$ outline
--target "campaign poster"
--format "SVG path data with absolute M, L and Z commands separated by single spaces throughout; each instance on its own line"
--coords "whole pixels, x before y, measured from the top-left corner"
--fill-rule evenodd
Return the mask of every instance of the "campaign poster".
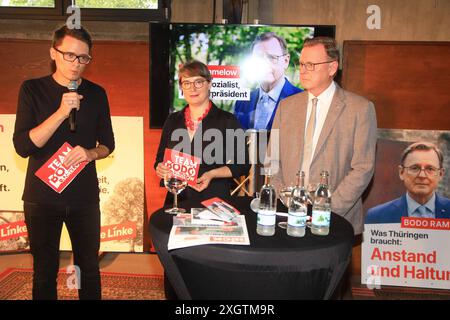
M 23 206 L 22 195 L 28 160 L 21 157 L 15 152 L 12 139 L 14 130 L 15 115 L 9 114 L 0 114 L 0 144 L 1 148 L 0 157 L 0 210 L 13 211 L 23 211 Z
M 0 157 L 0 252 L 8 252 L 29 250 L 29 245 L 27 232 L 23 210 L 22 194 L 28 160 L 24 159 L 17 155 L 14 149 L 12 140 L 15 120 L 15 115 L 9 114 L 0 114 L 0 144 L 1 148 Z
M 450 219 L 439 219 L 425 218 L 403 217 L 401 223 L 365 224 L 362 247 L 362 255 L 361 282 L 371 289 L 378 289 L 382 286 L 386 285 L 390 286 L 419 287 L 439 289 L 450 289 L 450 251 L 448 247 L 450 240 Z
M 299 55 L 305 39 L 313 37 L 319 30 L 311 26 L 221 25 L 193 24 L 172 24 L 170 28 L 170 44 L 168 50 L 169 72 L 171 91 L 171 111 L 180 111 L 186 104 L 182 91 L 178 85 L 179 78 L 178 71 L 180 66 L 187 61 L 194 59 L 201 61 L 207 65 L 212 77 L 212 86 L 210 92 L 210 97 L 219 108 L 226 111 L 232 112 L 236 101 L 251 101 L 251 92 L 259 87 L 258 82 L 269 75 L 271 68 L 264 59 L 256 59 L 252 55 L 252 44 L 258 35 L 268 32 L 272 32 L 284 40 L 287 46 L 287 53 L 290 57 L 290 63 L 284 71 L 285 78 L 296 87 L 300 87 L 298 61 Z
M 100 195 L 101 221 L 102 225 L 100 237 L 101 245 L 100 250 L 104 252 L 110 251 L 117 252 L 143 252 L 144 193 L 143 144 L 143 117 L 119 117 L 113 116 L 112 121 L 116 144 L 116 150 L 105 159 L 96 161 Z M 29 245 L 26 226 L 24 217 L 22 196 L 28 160 L 16 155 L 12 141 L 15 119 L 15 115 L 0 114 L 0 144 L 2 152 L 0 152 L 0 252 L 7 252 L 29 250 Z M 61 250 L 71 250 L 70 241 L 66 228 L 64 227 L 60 245 Z

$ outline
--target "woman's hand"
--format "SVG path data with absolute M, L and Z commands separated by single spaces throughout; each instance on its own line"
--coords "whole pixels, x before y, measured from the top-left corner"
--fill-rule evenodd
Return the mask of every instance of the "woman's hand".
M 202 176 L 197 179 L 197 185 L 195 186 L 191 186 L 193 189 L 199 192 L 201 192 L 206 189 L 209 185 L 212 179 L 214 179 L 214 175 L 211 170 L 207 172 L 205 172 Z
M 161 162 L 157 164 L 156 173 L 159 178 L 164 179 L 164 177 L 168 172 L 169 174 L 170 169 Z

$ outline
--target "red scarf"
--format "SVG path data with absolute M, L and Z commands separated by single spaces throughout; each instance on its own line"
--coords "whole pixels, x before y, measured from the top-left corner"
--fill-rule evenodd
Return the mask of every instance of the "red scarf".
M 210 110 L 212 106 L 212 102 L 210 101 L 208 106 L 205 110 L 202 116 L 198 117 L 195 121 L 192 120 L 190 112 L 189 105 L 186 107 L 184 112 L 185 122 L 186 128 L 190 130 L 191 131 L 195 131 L 202 120 L 206 117 Z

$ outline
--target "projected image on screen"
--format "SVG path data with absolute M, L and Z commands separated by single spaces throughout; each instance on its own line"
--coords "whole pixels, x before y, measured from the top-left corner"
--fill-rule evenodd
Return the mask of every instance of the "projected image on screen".
M 213 77 L 212 86 L 210 97 L 217 107 L 229 112 L 233 112 L 236 103 L 251 102 L 255 97 L 255 93 L 258 88 L 271 89 L 279 78 L 289 83 L 290 88 L 300 88 L 298 63 L 301 50 L 305 39 L 320 35 L 324 35 L 334 37 L 335 27 L 329 26 L 233 25 L 172 23 L 167 24 L 150 23 L 151 63 L 150 91 L 151 103 L 151 127 L 157 127 L 163 124 L 168 113 L 183 109 L 186 104 L 178 84 L 178 70 L 183 63 L 193 59 L 199 60 L 207 65 Z
M 180 65 L 189 60 L 196 59 L 208 65 L 213 78 L 213 84 L 211 92 L 211 98 L 218 107 L 231 112 L 236 100 L 250 101 L 250 91 L 257 86 L 259 82 L 270 76 L 273 60 L 280 59 L 279 55 L 259 56 L 252 54 L 252 44 L 258 35 L 271 32 L 284 39 L 287 45 L 287 52 L 290 56 L 290 62 L 285 74 L 286 78 L 295 85 L 299 85 L 298 69 L 296 65 L 298 60 L 298 55 L 305 39 L 313 36 L 315 28 L 309 27 L 252 26 L 223 25 L 177 25 L 172 32 L 172 38 L 170 66 L 170 72 L 173 76 L 174 84 L 178 83 L 178 70 Z M 174 86 L 173 99 L 173 111 L 181 110 L 185 105 L 182 93 L 178 86 Z

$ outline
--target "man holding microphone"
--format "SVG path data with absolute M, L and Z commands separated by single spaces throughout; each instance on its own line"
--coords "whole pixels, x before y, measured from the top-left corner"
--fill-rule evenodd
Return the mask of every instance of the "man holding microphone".
M 50 55 L 56 67 L 53 74 L 41 78 L 28 80 L 23 83 L 20 90 L 13 141 L 16 151 L 20 156 L 29 158 L 23 197 L 25 217 L 34 264 L 33 287 L 33 299 L 57 299 L 56 282 L 59 265 L 59 244 L 63 221 L 66 225 L 71 239 L 74 263 L 80 270 L 79 299 L 101 299 L 101 289 L 98 256 L 100 241 L 100 223 L 99 192 L 95 161 L 107 157 L 114 149 L 115 145 L 107 96 L 103 88 L 81 76 L 87 65 L 92 59 L 91 54 L 92 42 L 90 34 L 83 28 L 71 29 L 64 26 L 54 32 Z M 63 164 L 66 169 L 83 163 L 87 163 L 83 169 L 64 190 L 58 193 L 47 185 L 35 174 L 58 150 L 66 141 L 73 147 L 63 160 Z

